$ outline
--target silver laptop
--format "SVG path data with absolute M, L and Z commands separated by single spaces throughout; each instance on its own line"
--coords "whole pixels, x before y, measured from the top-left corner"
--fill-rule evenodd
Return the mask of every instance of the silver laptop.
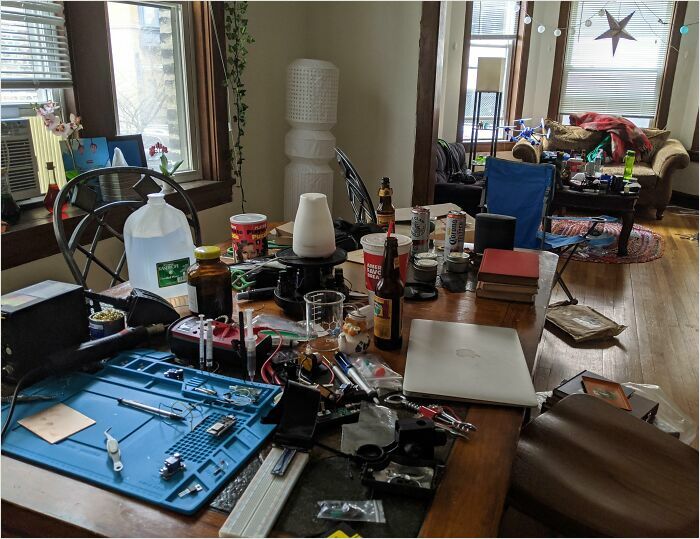
M 469 324 L 416 319 L 412 321 L 407 355 L 403 389 L 404 395 L 527 407 L 537 406 L 536 395 L 517 333 L 514 329 Z

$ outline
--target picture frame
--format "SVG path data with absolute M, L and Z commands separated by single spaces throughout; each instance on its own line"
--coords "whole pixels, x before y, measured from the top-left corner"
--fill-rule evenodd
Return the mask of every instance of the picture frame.
M 122 135 L 111 137 L 107 139 L 107 144 L 110 162 L 113 163 L 114 149 L 119 148 L 129 166 L 148 168 L 142 134 L 136 134 L 134 135 Z
M 615 382 L 582 376 L 582 383 L 586 393 L 594 396 L 614 406 L 627 411 L 631 411 L 632 407 L 621 385 Z

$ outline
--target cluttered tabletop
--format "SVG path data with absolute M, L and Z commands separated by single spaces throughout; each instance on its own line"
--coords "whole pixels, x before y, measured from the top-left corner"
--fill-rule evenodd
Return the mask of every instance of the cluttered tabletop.
M 66 328 L 79 328 L 72 310 L 85 309 L 87 341 L 77 340 L 39 366 L 13 364 L 14 397 L 3 399 L 2 487 L 3 533 L 54 536 L 356 536 L 497 536 L 524 410 L 535 405 L 531 379 L 557 264 L 557 256 L 547 252 L 510 251 L 517 259 L 485 261 L 470 245 L 473 220 L 456 208 L 432 207 L 426 212 L 398 210 L 385 229 L 329 231 L 314 225 L 318 200 L 304 194 L 294 223 L 274 224 L 258 213 L 231 217 L 232 242 L 173 254 L 152 273 L 129 266 L 132 280 L 97 294 L 78 286 L 48 282 L 20 291 L 13 303 L 3 296 L 3 325 L 26 316 L 42 317 L 41 306 L 63 309 Z M 529 268 L 515 286 L 497 278 L 503 264 Z M 31 334 L 23 334 L 16 353 L 31 353 Z M 64 343 L 72 330 L 58 327 L 49 337 Z M 497 295 L 518 289 L 516 302 Z

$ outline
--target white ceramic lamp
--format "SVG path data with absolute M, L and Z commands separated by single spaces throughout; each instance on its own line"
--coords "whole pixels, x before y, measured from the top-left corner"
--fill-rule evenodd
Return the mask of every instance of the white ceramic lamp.
M 326 195 L 319 193 L 306 193 L 299 196 L 299 203 L 294 222 L 293 235 L 293 251 L 298 256 L 308 258 L 325 258 L 331 256 L 336 249 L 334 228 L 330 211 L 328 205 Z

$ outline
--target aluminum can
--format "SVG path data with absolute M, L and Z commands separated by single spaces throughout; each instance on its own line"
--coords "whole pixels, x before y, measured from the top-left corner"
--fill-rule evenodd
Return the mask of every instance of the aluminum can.
M 411 227 L 410 231 L 412 243 L 411 250 L 411 256 L 428 251 L 429 247 L 430 223 L 430 210 L 423 207 L 417 206 L 412 208 Z
M 466 224 L 466 212 L 462 211 L 450 211 L 447 215 L 445 232 L 444 255 L 444 260 L 447 261 L 451 253 L 462 253 L 464 248 L 464 243 Z

